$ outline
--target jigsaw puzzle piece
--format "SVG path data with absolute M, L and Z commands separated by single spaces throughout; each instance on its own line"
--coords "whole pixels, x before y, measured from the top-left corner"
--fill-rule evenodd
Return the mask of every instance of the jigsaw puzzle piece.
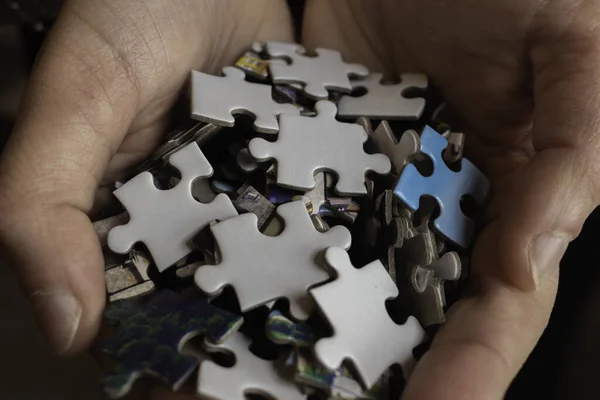
M 194 119 L 219 125 L 230 127 L 234 126 L 234 114 L 247 114 L 255 117 L 254 130 L 265 133 L 275 133 L 279 130 L 277 116 L 284 113 L 288 114 L 299 115 L 299 109 L 291 104 L 276 103 L 272 98 L 271 86 L 245 81 L 245 72 L 235 67 L 227 67 L 223 69 L 224 77 L 215 76 L 196 71 L 192 71 L 191 114 Z
M 372 73 L 364 80 L 351 81 L 353 89 L 363 88 L 367 91 L 364 95 L 356 97 L 346 95 L 341 98 L 338 105 L 338 117 L 356 117 L 363 116 L 376 119 L 403 120 L 416 120 L 420 118 L 425 108 L 425 98 L 409 98 L 405 97 L 406 90 L 417 89 L 425 90 L 428 86 L 428 80 L 426 74 L 402 74 L 400 83 L 393 85 L 385 85 L 381 83 L 383 77 L 382 73 Z
M 401 248 L 395 250 L 397 283 L 402 294 L 403 295 L 394 301 L 398 306 L 416 317 L 423 327 L 444 323 L 445 319 L 444 308 L 446 304 L 444 289 L 444 280 L 458 280 L 461 273 L 461 260 L 456 252 L 447 252 L 439 259 L 435 235 L 425 225 L 419 227 L 420 232 L 415 236 L 406 240 Z
M 301 348 L 308 348 L 314 345 L 317 339 L 316 335 L 311 328 L 304 324 L 300 323 L 296 323 L 287 318 L 279 310 L 274 310 L 269 315 L 267 320 L 266 329 L 267 337 L 274 342 L 278 344 L 292 344 L 296 347 Z
M 195 282 L 202 291 L 208 294 L 217 294 L 227 285 L 233 286 L 243 312 L 283 297 L 289 299 L 291 315 L 300 320 L 307 319 L 313 308 L 313 304 L 307 292 L 308 288 L 329 279 L 329 275 L 323 265 L 318 262 L 318 256 L 328 247 L 333 245 L 346 249 L 350 247 L 351 239 L 350 233 L 345 227 L 337 226 L 322 234 L 316 230 L 307 211 L 303 201 L 295 201 L 278 206 L 277 212 L 284 221 L 285 230 L 274 238 L 258 232 L 256 215 L 248 213 L 221 222 L 211 227 L 212 232 L 218 244 L 222 258 L 221 263 L 217 265 L 204 265 L 195 272 Z
M 359 373 L 366 387 L 372 387 L 380 376 L 393 364 L 401 364 L 405 373 L 414 362 L 412 351 L 424 338 L 424 332 L 415 317 L 409 317 L 404 325 L 396 325 L 388 315 L 385 305 L 386 300 L 397 297 L 398 289 L 381 263 L 377 260 L 357 270 L 351 263 L 348 255 L 343 249 L 332 247 L 327 249 L 325 256 L 327 262 L 337 273 L 337 279 L 332 282 L 310 290 L 311 294 L 334 330 L 333 337 L 321 339 L 315 344 L 315 352 L 320 362 L 329 369 L 336 369 L 347 359 L 351 360 Z
M 267 42 L 266 49 L 270 57 L 284 57 L 291 60 L 291 64 L 275 63 L 270 63 L 269 67 L 274 83 L 297 83 L 304 84 L 304 90 L 307 96 L 317 99 L 328 99 L 328 89 L 349 93 L 353 89 L 348 75 L 364 77 L 368 76 L 368 68 L 358 64 L 351 64 L 344 62 L 340 53 L 334 50 L 319 48 L 315 50 L 317 57 L 309 57 L 303 54 L 306 50 L 301 45 L 277 42 Z
M 471 195 L 479 205 L 485 202 L 490 186 L 488 179 L 469 160 L 461 159 L 461 170 L 457 172 L 450 170 L 442 158 L 442 154 L 447 145 L 447 140 L 430 127 L 426 127 L 420 138 L 422 152 L 429 156 L 433 163 L 434 168 L 433 175 L 426 177 L 422 176 L 413 164 L 406 165 L 394 190 L 395 194 L 414 212 L 418 209 L 421 196 L 428 195 L 435 198 L 439 206 L 440 212 L 439 216 L 434 222 L 435 228 L 448 239 L 462 248 L 467 248 L 472 241 L 475 230 L 475 222 L 463 214 L 460 205 L 460 200 L 465 195 Z
M 340 122 L 335 119 L 336 107 L 331 101 L 318 101 L 315 106 L 318 113 L 316 117 L 308 117 L 284 115 L 280 116 L 280 130 L 277 142 L 269 142 L 260 138 L 252 139 L 249 144 L 249 152 L 259 160 L 277 159 L 277 185 L 308 191 L 314 188 L 315 184 L 314 176 L 316 172 L 325 170 L 336 173 L 338 180 L 334 190 L 341 195 L 363 195 L 367 193 L 365 185 L 365 173 L 370 172 L 381 174 L 388 174 L 392 166 L 389 160 L 384 154 L 366 154 L 363 147 L 366 137 L 364 130 L 360 125 Z
M 115 227 L 108 233 L 108 246 L 112 251 L 122 254 L 127 253 L 135 243 L 142 242 L 146 245 L 159 271 L 163 271 L 190 253 L 192 249 L 189 245 L 190 240 L 211 221 L 225 219 L 238 214 L 227 194 L 218 194 L 210 204 L 199 203 L 192 195 L 192 184 L 198 178 L 206 178 L 212 175 L 213 169 L 196 143 L 193 142 L 171 156 L 170 163 L 181 172 L 181 180 L 175 187 L 167 190 L 160 190 L 155 187 L 153 175 L 149 172 L 142 172 L 116 190 L 114 194 L 127 210 L 131 218 L 127 224 Z
M 264 360 L 251 353 L 249 349 L 250 341 L 240 333 L 236 333 L 223 344 L 217 345 L 204 341 L 208 351 L 215 352 L 232 352 L 235 356 L 235 366 L 228 368 L 222 367 L 211 361 L 205 361 L 200 366 L 197 392 L 201 396 L 216 400 L 245 400 L 247 394 L 259 394 L 275 400 L 299 400 L 307 398 L 292 380 L 285 379 L 277 367 L 277 362 Z
M 368 132 L 372 140 L 373 150 L 379 153 L 386 155 L 392 161 L 392 173 L 397 175 L 400 174 L 405 165 L 409 163 L 410 158 L 419 152 L 420 146 L 420 142 L 419 135 L 413 130 L 408 130 L 404 132 L 399 141 L 396 141 L 396 137 L 387 121 L 382 121 L 377 128 L 373 131 Z
M 105 312 L 108 321 L 121 323 L 120 329 L 104 345 L 102 350 L 119 363 L 115 372 L 107 376 L 103 382 L 104 391 L 112 398 L 119 398 L 127 394 L 135 380 L 142 375 L 148 375 L 160 378 L 177 390 L 198 365 L 198 359 L 192 356 L 181 354 L 179 350 L 183 342 L 195 335 L 205 334 L 216 342 L 222 342 L 242 325 L 242 318 L 213 306 L 208 303 L 206 298 L 198 296 L 186 297 L 170 291 L 161 291 L 148 302 L 118 301 L 110 304 Z

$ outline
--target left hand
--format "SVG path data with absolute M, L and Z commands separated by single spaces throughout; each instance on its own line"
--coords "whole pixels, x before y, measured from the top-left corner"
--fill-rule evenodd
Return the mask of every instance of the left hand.
M 488 224 L 477 239 L 472 258 L 472 293 L 455 304 L 449 312 L 447 321 L 413 373 L 404 395 L 405 399 L 501 399 L 547 325 L 557 290 L 559 262 L 571 239 L 578 235 L 585 219 L 599 203 L 600 161 L 597 156 L 600 143 L 600 32 L 598 25 L 600 1 L 596 0 L 502 0 L 477 2 L 465 0 L 344 1 L 308 0 L 302 38 L 307 48 L 322 47 L 340 49 L 348 62 L 361 62 L 373 70 L 397 77 L 401 72 L 426 72 L 466 124 L 467 154 L 490 178 L 493 185 Z

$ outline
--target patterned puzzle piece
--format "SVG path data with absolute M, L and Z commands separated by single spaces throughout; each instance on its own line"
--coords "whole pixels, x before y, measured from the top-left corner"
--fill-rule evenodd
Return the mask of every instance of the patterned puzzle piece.
M 213 306 L 208 303 L 206 298 L 198 296 L 188 298 L 171 291 L 161 291 L 148 302 L 118 301 L 110 304 L 105 312 L 106 321 L 122 324 L 119 329 L 103 346 L 103 351 L 119 362 L 116 371 L 105 378 L 103 384 L 104 391 L 112 398 L 119 398 L 127 394 L 138 377 L 145 374 L 162 379 L 176 390 L 198 365 L 198 359 L 192 356 L 181 354 L 179 350 L 183 342 L 195 335 L 205 333 L 214 341 L 220 343 L 241 326 L 242 318 Z
M 379 73 L 372 73 L 364 80 L 352 81 L 352 89 L 365 88 L 368 92 L 360 97 L 344 96 L 340 99 L 338 106 L 338 117 L 356 117 L 363 116 L 376 119 L 403 120 L 416 120 L 420 118 L 425 108 L 425 98 L 411 98 L 403 97 L 408 89 L 426 89 L 428 85 L 427 75 L 421 74 L 401 74 L 401 83 L 393 85 L 385 85 L 381 83 L 383 75 Z
M 190 253 L 193 249 L 188 244 L 193 237 L 211 221 L 224 219 L 238 214 L 227 195 L 219 193 L 210 204 L 200 203 L 193 198 L 191 189 L 194 179 L 210 177 L 214 171 L 195 141 L 171 156 L 170 163 L 181 172 L 181 179 L 176 187 L 166 190 L 160 190 L 155 187 L 153 174 L 146 172 L 140 173 L 113 193 L 129 212 L 130 220 L 127 224 L 115 227 L 108 233 L 108 246 L 114 252 L 123 254 L 129 251 L 136 242 L 143 242 L 147 247 L 160 273 Z
M 308 117 L 285 115 L 280 116 L 280 131 L 277 142 L 269 142 L 260 138 L 252 139 L 249 144 L 250 153 L 259 160 L 277 159 L 277 183 L 283 186 L 309 191 L 315 186 L 314 176 L 316 172 L 326 170 L 337 174 L 338 180 L 335 189 L 340 195 L 359 195 L 366 194 L 365 175 L 369 170 L 383 175 L 389 173 L 391 166 L 389 159 L 383 154 L 366 154 L 363 147 L 366 138 L 364 130 L 360 125 L 339 122 L 335 119 L 336 111 L 335 105 L 328 101 L 318 101 L 315 106 L 318 113 L 317 117 Z
M 235 365 L 229 369 L 218 365 L 212 361 L 205 361 L 200 366 L 197 392 L 201 397 L 217 400 L 246 400 L 246 394 L 260 394 L 276 400 L 284 400 L 305 399 L 306 397 L 292 380 L 285 378 L 278 369 L 276 362 L 264 360 L 253 355 L 249 349 L 250 341 L 240 333 L 235 333 L 231 338 L 221 345 L 214 345 L 210 342 L 204 341 L 208 351 L 229 351 L 235 355 Z
M 217 125 L 232 127 L 234 123 L 233 114 L 245 113 L 255 117 L 254 129 L 260 132 L 269 133 L 275 133 L 279 130 L 277 120 L 279 114 L 288 114 L 299 115 L 299 109 L 293 105 L 278 103 L 272 99 L 271 86 L 245 81 L 245 73 L 236 67 L 227 67 L 223 69 L 224 77 L 213 76 L 196 71 L 192 72 L 191 112 L 192 118 Z
M 392 166 L 392 173 L 398 175 L 409 161 L 411 157 L 418 153 L 420 148 L 419 135 L 413 130 L 408 130 L 404 132 L 399 141 L 397 141 L 395 135 L 387 121 L 382 121 L 375 130 L 372 130 L 371 123 L 367 118 L 362 117 L 356 122 L 364 127 L 372 141 L 370 146 L 373 151 L 384 154 L 391 160 Z
M 428 195 L 435 198 L 439 206 L 440 212 L 439 216 L 434 222 L 435 228 L 443 235 L 454 243 L 464 248 L 468 247 L 473 239 L 475 228 L 474 221 L 464 215 L 460 206 L 461 197 L 465 195 L 471 195 L 477 203 L 483 204 L 489 191 L 490 185 L 488 179 L 469 161 L 465 159 L 461 160 L 461 169 L 458 173 L 449 169 L 442 159 L 442 153 L 447 146 L 447 140 L 430 127 L 426 127 L 420 138 L 422 152 L 429 156 L 433 163 L 434 169 L 432 176 L 425 177 L 420 174 L 414 165 L 410 164 L 405 167 L 394 190 L 395 195 L 399 198 L 413 211 L 418 209 L 421 196 Z
M 319 48 L 315 50 L 317 57 L 308 57 L 302 53 L 306 51 L 301 45 L 295 44 L 275 42 L 267 42 L 266 49 L 270 57 L 283 57 L 291 59 L 291 64 L 271 63 L 269 67 L 274 83 L 300 83 L 305 85 L 304 90 L 307 95 L 315 99 L 326 99 L 328 95 L 327 88 L 348 93 L 352 90 L 352 85 L 349 79 L 349 74 L 365 78 L 368 74 L 368 68 L 358 64 L 351 64 L 344 62 L 339 52 L 332 50 Z
M 266 327 L 266 332 L 269 339 L 278 344 L 292 344 L 297 347 L 307 348 L 312 346 L 316 343 L 317 335 L 313 332 L 311 328 L 304 324 L 300 323 L 296 323 L 287 318 L 278 310 L 273 310 L 268 317 Z
M 238 216 L 219 223 L 210 228 L 218 244 L 222 260 L 220 264 L 203 266 L 196 271 L 195 281 L 199 288 L 209 294 L 217 294 L 227 285 L 233 285 L 243 312 L 283 297 L 289 299 L 291 315 L 299 319 L 307 319 L 314 306 L 306 290 L 311 286 L 329 279 L 329 275 L 323 265 L 319 264 L 318 257 L 328 246 L 350 247 L 351 239 L 350 233 L 345 227 L 337 226 L 324 233 L 320 233 L 316 230 L 302 201 L 296 201 L 278 206 L 277 212 L 284 221 L 285 230 L 274 238 L 258 232 L 256 215 L 249 213 Z
M 336 270 L 338 277 L 335 281 L 310 290 L 311 294 L 333 328 L 333 337 L 320 339 L 315 346 L 315 353 L 322 364 L 331 369 L 337 369 L 347 358 L 353 362 L 366 387 L 371 387 L 384 372 L 393 364 L 400 364 L 406 372 L 414 361 L 412 351 L 424 338 L 424 332 L 414 316 L 409 317 L 404 325 L 396 325 L 388 315 L 384 301 L 398 296 L 398 290 L 380 261 L 373 262 L 359 269 L 353 266 L 347 253 L 341 249 L 334 247 L 327 249 L 325 256 L 327 263 Z
M 292 344 L 296 349 L 285 364 L 295 366 L 295 380 L 304 385 L 328 391 L 332 397 L 340 399 L 354 399 L 379 398 L 371 396 L 380 389 L 376 384 L 366 395 L 359 382 L 355 380 L 350 371 L 343 365 L 335 370 L 328 370 L 319 364 L 312 354 L 312 348 L 319 338 L 310 327 L 301 323 L 296 323 L 288 319 L 279 310 L 274 310 L 269 315 L 266 326 L 267 336 L 274 342 L 280 344 Z

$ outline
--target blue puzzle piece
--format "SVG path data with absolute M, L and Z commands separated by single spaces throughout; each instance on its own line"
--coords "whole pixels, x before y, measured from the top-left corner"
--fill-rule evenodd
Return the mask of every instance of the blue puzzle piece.
M 471 194 L 477 203 L 483 204 L 489 191 L 490 185 L 488 179 L 469 161 L 465 159 L 461 160 L 461 169 L 458 173 L 449 169 L 442 159 L 442 152 L 447 146 L 447 140 L 428 125 L 420 136 L 421 152 L 429 156 L 433 163 L 434 170 L 432 175 L 428 177 L 422 176 L 413 164 L 406 165 L 393 192 L 413 211 L 418 210 L 420 197 L 424 195 L 433 196 L 437 201 L 440 208 L 440 215 L 434 222 L 435 228 L 449 240 L 464 248 L 469 246 L 473 238 L 475 227 L 474 221 L 466 217 L 460 209 L 460 200 L 463 195 Z
M 109 322 L 120 322 L 121 326 L 117 333 L 104 344 L 103 351 L 115 359 L 118 363 L 117 369 L 103 380 L 103 390 L 112 398 L 120 398 L 128 393 L 136 379 L 145 374 L 160 378 L 176 390 L 198 365 L 198 359 L 193 356 L 181 354 L 179 350 L 183 341 L 195 334 L 206 334 L 212 341 L 220 343 L 241 326 L 242 318 L 209 304 L 204 296 L 185 297 L 177 293 L 164 290 L 147 302 L 140 302 L 128 300 L 118 301 L 110 304 L 104 314 Z

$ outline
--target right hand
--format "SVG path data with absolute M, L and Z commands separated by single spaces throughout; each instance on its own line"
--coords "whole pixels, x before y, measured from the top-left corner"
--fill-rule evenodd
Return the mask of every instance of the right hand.
M 167 130 L 169 112 L 183 89 L 192 69 L 213 73 L 230 64 L 256 40 L 294 41 L 291 20 L 285 0 L 220 0 L 216 1 L 188 0 L 110 0 L 78 1 L 66 1 L 37 59 L 15 128 L 0 160 L 0 240 L 3 255 L 16 271 L 26 295 L 31 301 L 39 323 L 54 353 L 71 356 L 88 348 L 98 332 L 105 303 L 105 289 L 102 251 L 89 217 L 103 184 L 109 185 L 150 154 Z

